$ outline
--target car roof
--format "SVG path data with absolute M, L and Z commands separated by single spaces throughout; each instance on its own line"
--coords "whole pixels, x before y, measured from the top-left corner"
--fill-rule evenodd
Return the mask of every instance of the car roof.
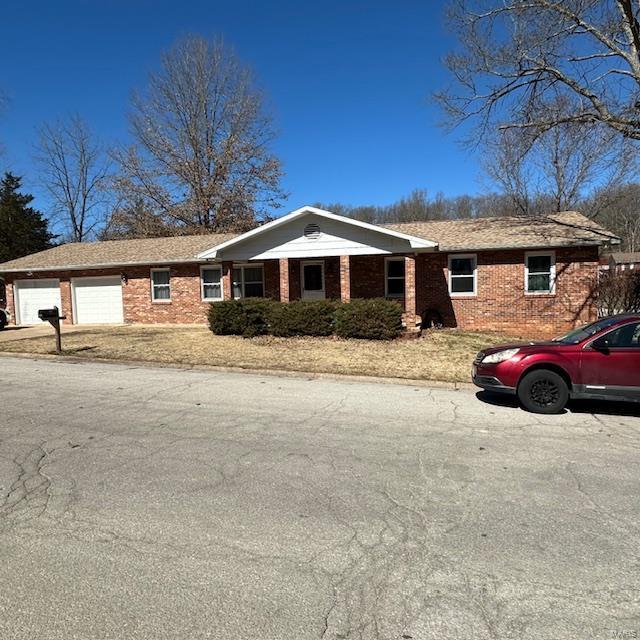
M 621 314 L 617 314 L 601 318 L 598 320 L 603 320 L 607 318 L 617 319 L 617 321 L 624 322 L 630 320 L 640 320 L 640 313 L 625 313 Z

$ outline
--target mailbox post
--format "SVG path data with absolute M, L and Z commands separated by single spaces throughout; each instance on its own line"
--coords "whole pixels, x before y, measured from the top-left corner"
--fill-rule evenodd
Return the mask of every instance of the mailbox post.
M 56 341 L 56 354 L 62 354 L 60 321 L 66 319 L 66 316 L 60 316 L 58 307 L 56 306 L 50 309 L 42 309 L 38 311 L 38 317 L 43 321 L 48 321 L 53 327 L 55 331 Z

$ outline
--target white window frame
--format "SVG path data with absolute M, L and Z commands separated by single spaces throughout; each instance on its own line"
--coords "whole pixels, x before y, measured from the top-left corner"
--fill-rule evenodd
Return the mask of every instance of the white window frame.
M 245 268 L 262 268 L 262 277 L 263 297 L 265 297 L 266 290 L 265 285 L 265 275 L 263 263 L 243 263 L 241 264 L 233 264 L 231 271 L 231 291 L 233 299 L 242 299 L 246 297 L 245 292 L 245 278 L 244 274 Z M 234 287 L 235 283 L 233 273 L 235 269 L 241 269 L 241 280 L 240 284 L 241 294 L 239 298 L 234 295 Z
M 456 298 L 473 297 L 477 297 L 477 282 L 478 262 L 476 253 L 458 254 L 448 254 L 448 290 L 450 297 Z M 452 290 L 453 278 L 460 277 L 468 278 L 469 276 L 454 275 L 452 271 L 452 261 L 455 259 L 473 259 L 473 292 L 453 292 Z
M 151 299 L 153 303 L 164 304 L 171 303 L 171 268 L 154 268 L 150 270 L 150 277 Z M 167 272 L 169 275 L 169 281 L 168 285 L 155 285 L 153 278 L 154 274 L 160 272 Z M 169 292 L 169 298 L 165 299 L 157 299 L 155 296 L 155 287 L 158 286 L 164 287 L 168 286 Z
M 223 274 L 222 265 L 216 264 L 209 265 L 200 265 L 200 278 L 201 300 L 205 302 L 218 301 L 222 301 L 224 297 L 223 284 Z M 205 270 L 218 270 L 220 273 L 220 297 L 205 297 L 205 284 L 203 274 Z
M 544 296 L 555 295 L 556 289 L 556 260 L 555 251 L 531 251 L 525 253 L 525 267 L 524 286 L 525 294 L 531 296 Z M 550 257 L 550 289 L 546 291 L 529 291 L 529 257 L 539 257 L 541 256 L 546 256 Z
M 387 257 L 385 260 L 385 297 L 390 298 L 404 298 L 406 295 L 406 276 L 405 257 Z M 401 262 L 403 265 L 403 273 L 402 277 L 398 276 L 391 276 L 391 279 L 396 280 L 402 280 L 404 284 L 402 294 L 393 293 L 389 293 L 388 283 L 390 278 L 388 274 L 388 266 L 390 262 Z

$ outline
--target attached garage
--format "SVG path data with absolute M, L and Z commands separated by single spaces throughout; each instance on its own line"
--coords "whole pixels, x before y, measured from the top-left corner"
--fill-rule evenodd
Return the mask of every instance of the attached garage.
M 38 316 L 38 310 L 56 306 L 62 311 L 60 291 L 60 283 L 58 279 L 43 279 L 41 280 L 16 280 L 14 283 L 14 295 L 17 314 L 16 323 L 22 325 L 30 325 L 42 323 Z
M 121 277 L 117 276 L 71 278 L 71 285 L 75 324 L 116 324 L 123 323 L 123 303 Z

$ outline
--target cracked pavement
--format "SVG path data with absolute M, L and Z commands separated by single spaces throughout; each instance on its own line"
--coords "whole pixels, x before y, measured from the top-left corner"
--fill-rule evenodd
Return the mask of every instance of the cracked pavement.
M 640 634 L 640 472 L 640 406 L 578 405 L 565 415 L 543 417 L 525 413 L 508 402 L 496 404 L 476 398 L 475 392 L 396 385 L 2 357 L 0 453 L 0 637 L 14 639 L 342 639 L 517 639 L 612 638 L 617 633 Z

